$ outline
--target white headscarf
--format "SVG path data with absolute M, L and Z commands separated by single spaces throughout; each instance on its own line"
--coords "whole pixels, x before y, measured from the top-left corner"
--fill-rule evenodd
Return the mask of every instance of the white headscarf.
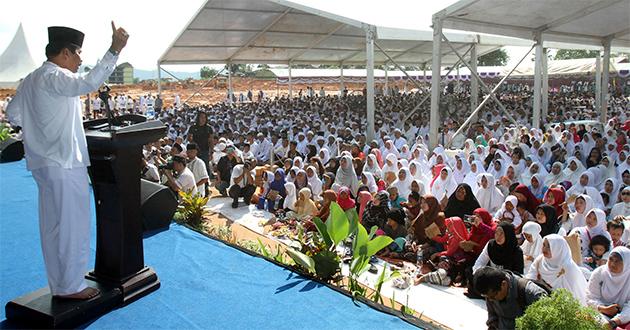
M 284 200 L 283 207 L 285 209 L 289 209 L 295 211 L 295 204 L 297 200 L 296 193 L 296 189 L 295 185 L 291 182 L 286 182 L 285 184 L 286 196 Z
M 488 173 L 478 174 L 477 180 L 478 188 L 475 195 L 481 207 L 487 210 L 490 214 L 494 214 L 501 206 L 504 200 L 505 200 L 505 196 L 501 192 L 496 186 L 496 182 L 494 176 Z M 485 177 L 488 183 L 487 188 L 484 189 L 481 182 L 483 177 Z
M 322 147 L 319 152 L 321 159 L 323 165 L 325 165 L 329 162 L 330 158 L 330 152 L 328 148 L 324 147 Z
M 608 265 L 599 267 L 593 271 L 589 285 L 587 297 L 590 301 L 596 303 L 600 302 L 609 305 L 615 303 L 625 307 L 630 299 L 630 249 L 626 247 L 621 246 L 613 248 L 611 254 L 615 253 L 619 255 L 623 262 L 623 271 L 619 274 L 612 274 Z
M 513 210 L 509 212 L 512 217 L 512 223 L 514 227 L 518 227 L 522 222 L 522 218 L 517 210 L 518 200 L 516 196 L 512 195 L 508 195 L 498 211 L 495 213 L 494 218 L 501 220 L 504 216 L 504 214 L 509 217 L 507 213 L 506 204 L 508 202 L 513 206 Z
M 398 189 L 398 193 L 403 199 L 407 200 L 409 195 L 411 191 L 411 183 L 413 180 L 413 178 L 410 173 L 408 167 L 404 167 L 399 170 L 400 173 L 401 171 L 405 173 L 405 178 L 402 182 L 397 176 L 397 178 L 391 185 L 392 187 L 396 187 Z
M 563 288 L 568 290 L 582 305 L 586 305 L 586 297 L 587 283 L 585 278 L 577 264 L 573 261 L 569 245 L 563 237 L 557 234 L 549 234 L 542 240 L 547 240 L 551 253 L 551 258 L 547 258 L 542 254 L 538 256 L 532 264 L 526 278 L 545 280 L 553 289 L 558 289 Z
M 382 169 L 383 178 L 388 172 L 392 172 L 396 174 L 397 176 L 398 170 L 398 160 L 395 154 L 388 154 L 385 158 L 385 162 Z M 389 165 L 388 162 L 390 162 L 394 165 Z
M 616 203 L 619 196 L 619 190 L 620 188 L 618 180 L 614 177 L 610 177 L 604 180 L 604 185 L 600 191 L 600 193 L 605 193 L 609 195 L 609 201 L 605 206 L 606 209 L 612 209 L 612 208 Z M 606 192 L 605 187 L 605 183 L 607 182 L 611 182 L 612 186 L 613 186 L 612 191 L 610 194 Z
M 318 202 L 321 198 L 322 192 L 322 187 L 323 183 L 322 182 L 319 178 L 317 174 L 317 169 L 313 166 L 309 166 L 307 169 L 306 174 L 309 187 L 310 186 L 312 193 L 313 199 Z M 313 176 L 308 177 L 308 171 L 309 169 L 313 171 Z
M 445 195 L 448 199 L 457 187 L 457 185 L 452 178 L 451 169 L 446 165 L 438 174 L 438 176 L 433 183 L 433 185 L 431 188 L 431 194 L 437 198 L 438 200 L 442 200 Z M 448 174 L 446 179 L 444 181 L 441 177 L 441 172 L 446 170 Z
M 369 154 L 364 165 L 362 172 L 363 173 L 368 172 L 379 177 L 379 178 L 383 178 L 383 176 L 381 168 L 380 168 L 375 154 Z M 369 161 L 372 161 L 372 166 L 369 165 Z
M 359 186 L 359 182 L 356 174 L 354 169 L 354 165 L 351 156 L 344 155 L 340 161 L 340 165 L 337 171 L 335 178 L 335 183 L 339 184 L 340 186 L 344 186 L 349 188 L 354 196 L 356 197 Z M 346 160 L 346 167 L 341 166 L 341 160 Z
M 535 259 L 542 254 L 542 247 L 543 241 L 542 237 L 540 233 L 542 229 L 538 223 L 534 221 L 528 221 L 523 225 L 522 229 L 523 233 L 526 233 L 532 236 L 532 242 L 525 240 L 521 246 L 522 251 L 524 256 L 529 256 Z
M 582 173 L 582 176 L 588 176 L 588 182 L 586 186 L 581 184 L 580 179 L 567 191 L 567 196 L 584 194 L 589 195 L 592 199 L 595 207 L 604 208 L 603 200 L 598 190 L 591 185 L 594 180 L 594 176 L 593 172 L 587 170 Z
M 479 160 L 474 160 L 471 165 L 471 168 L 469 173 L 467 173 L 463 181 L 463 183 L 464 183 L 468 184 L 472 189 L 474 193 L 478 189 L 477 182 L 477 178 L 479 174 L 486 173 L 486 172 L 484 168 L 483 162 Z M 475 165 L 476 171 L 472 171 L 472 165 Z
M 574 185 L 578 182 L 581 175 L 586 169 L 585 167 L 580 160 L 575 157 L 569 157 L 566 162 L 567 166 L 563 171 L 565 178 L 565 180 L 570 182 Z M 577 165 L 577 167 L 575 171 L 570 170 L 570 166 L 572 162 Z
M 554 162 L 551 169 L 551 172 L 546 176 L 544 184 L 545 186 L 550 187 L 554 184 L 558 184 L 564 181 L 565 181 L 565 176 L 563 170 L 563 164 L 560 162 Z M 553 167 L 555 166 L 559 166 L 561 171 L 557 174 L 553 174 Z
M 465 159 L 463 154 L 461 154 L 458 159 L 462 162 L 462 168 L 460 169 L 457 168 L 457 159 L 453 170 L 453 178 L 457 184 L 462 183 L 466 175 L 470 170 L 470 164 L 469 166 L 468 160 Z
M 365 172 L 365 170 L 362 174 L 367 180 L 368 181 L 366 185 L 367 185 L 368 188 L 370 193 L 376 193 L 378 189 L 374 176 L 369 172 Z
M 583 227 L 574 228 L 574 232 L 580 233 L 581 243 L 581 249 L 583 258 L 588 256 L 589 246 L 591 239 L 596 236 L 599 235 L 605 236 L 611 243 L 612 248 L 612 239 L 610 235 L 607 230 L 606 223 L 606 216 L 605 212 L 598 208 L 594 208 L 589 211 L 586 216 L 587 217 L 592 213 L 594 213 L 597 219 L 596 225 L 592 228 L 587 225 Z

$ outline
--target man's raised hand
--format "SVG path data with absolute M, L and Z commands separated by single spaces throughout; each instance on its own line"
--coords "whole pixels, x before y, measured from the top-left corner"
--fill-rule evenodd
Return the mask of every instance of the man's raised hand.
M 116 28 L 116 27 L 113 21 L 111 21 L 112 33 L 112 40 L 111 49 L 117 52 L 118 53 L 126 46 L 129 36 L 127 32 L 122 28 Z

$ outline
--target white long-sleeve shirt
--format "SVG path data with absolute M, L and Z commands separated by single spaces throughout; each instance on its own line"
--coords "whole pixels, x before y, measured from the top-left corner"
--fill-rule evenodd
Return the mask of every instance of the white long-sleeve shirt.
M 7 109 L 9 121 L 15 125 L 22 127 L 24 144 L 28 170 L 32 170 L 45 167 L 61 167 L 67 169 L 81 167 L 86 167 L 90 165 L 85 134 L 82 123 L 82 106 L 79 96 L 96 91 L 113 71 L 118 57 L 108 51 L 100 62 L 85 76 L 79 75 L 48 61 L 27 76 L 19 86 L 13 99 Z

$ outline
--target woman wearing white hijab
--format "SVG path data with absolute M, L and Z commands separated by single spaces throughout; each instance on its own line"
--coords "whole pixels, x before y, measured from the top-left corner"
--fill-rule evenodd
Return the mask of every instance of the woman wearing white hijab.
M 586 160 L 590 154 L 592 149 L 596 146 L 595 142 L 589 133 L 585 133 L 582 138 L 582 141 L 577 145 L 581 146 L 583 161 L 587 161 Z
M 579 179 L 577 183 L 573 183 L 573 185 L 567 192 L 567 196 L 585 194 L 589 195 L 592 199 L 595 207 L 600 208 L 604 208 L 603 200 L 600 194 L 598 189 L 594 188 L 591 184 L 594 180 L 594 176 L 593 172 L 587 170 L 583 172 Z
M 489 166 L 487 172 L 491 174 L 496 178 L 499 178 L 505 175 L 507 162 L 505 160 L 501 159 L 495 159 Z
M 379 190 L 378 189 L 375 179 L 372 173 L 363 171 L 362 174 L 362 183 L 367 186 L 370 193 L 375 193 Z
M 463 151 L 467 159 L 471 154 L 472 154 L 476 153 L 475 149 L 475 145 L 473 140 L 469 138 L 465 140 L 464 145 Z
M 562 219 L 562 226 L 566 232 L 570 232 L 574 228 L 582 227 L 586 226 L 586 215 L 589 211 L 593 209 L 593 200 L 587 195 L 583 194 L 578 196 L 575 200 L 573 207 L 576 211 L 572 213 L 564 212 Z
M 579 234 L 581 243 L 581 252 L 583 257 L 588 257 L 589 247 L 591 239 L 598 235 L 604 236 L 611 242 L 611 246 L 608 250 L 612 249 L 612 238 L 611 237 L 607 230 L 606 221 L 606 216 L 605 212 L 598 208 L 594 208 L 589 211 L 586 216 L 586 226 L 574 228 L 570 234 L 570 235 L 575 233 Z
M 536 258 L 542 254 L 542 248 L 543 240 L 540 234 L 542 229 L 538 223 L 534 221 L 528 221 L 523 225 L 522 229 L 525 239 L 521 247 L 523 252 L 524 260 L 524 270 L 526 274 L 529 270 L 530 266 Z
M 362 173 L 368 172 L 380 178 L 383 178 L 383 176 L 381 168 L 379 167 L 376 155 L 372 154 L 369 154 L 365 164 L 363 168 Z
M 284 209 L 288 209 L 294 211 L 295 211 L 295 204 L 297 200 L 296 193 L 296 189 L 295 185 L 291 182 L 286 182 L 285 184 L 286 196 L 284 200 L 283 207 Z
M 457 187 L 457 185 L 452 178 L 451 169 L 446 165 L 440 172 L 434 182 L 431 188 L 431 194 L 439 200 L 437 201 L 441 201 L 445 198 L 448 199 L 454 192 Z
M 531 180 L 532 176 L 536 174 L 540 174 L 540 184 L 542 185 L 544 182 L 544 180 L 548 174 L 548 173 L 544 167 L 540 162 L 537 161 L 532 163 L 526 171 L 522 174 L 520 179 L 519 181 L 524 184 L 529 185 Z
M 389 154 L 385 159 L 385 163 L 382 168 L 383 180 L 387 174 L 387 173 L 391 172 L 397 175 L 398 171 L 398 160 L 395 154 Z
M 387 159 L 387 155 L 388 157 L 392 153 L 397 159 L 401 157 L 399 152 L 394 145 L 394 143 L 390 140 L 386 140 L 382 151 L 382 156 Z
M 486 172 L 484 168 L 483 162 L 479 160 L 476 160 L 471 163 L 470 168 L 470 172 L 466 174 L 465 179 L 464 177 L 463 183 L 464 183 L 468 184 L 472 189 L 474 193 L 478 189 L 477 182 L 477 177 L 481 174 Z
M 611 219 L 619 215 L 626 217 L 630 216 L 630 186 L 624 188 L 621 193 L 621 202 L 615 204 L 612 209 L 610 215 Z M 626 232 L 630 231 L 630 228 L 626 228 Z
M 410 173 L 408 168 L 404 167 L 399 170 L 397 178 L 391 185 L 391 187 L 397 187 L 399 196 L 406 200 L 407 200 L 409 195 L 411 191 L 411 182 L 414 180 Z
M 617 202 L 619 196 L 619 192 L 620 186 L 618 180 L 614 177 L 610 177 L 604 180 L 603 188 L 600 190 L 600 194 L 606 193 L 609 197 L 609 201 L 605 205 L 605 210 L 610 211 L 614 206 Z
M 326 147 L 322 147 L 319 152 L 319 156 L 323 164 L 325 167 L 330 159 L 330 152 L 328 148 Z
M 293 166 L 300 168 L 298 169 L 303 169 L 304 165 L 304 163 L 302 157 L 298 156 L 296 156 L 293 161 Z
M 559 184 L 564 181 L 565 181 L 565 177 L 563 171 L 563 164 L 560 162 L 554 162 L 551 168 L 551 172 L 546 176 L 544 183 L 545 186 L 550 187 L 555 184 Z
M 456 162 L 455 166 L 453 170 L 453 178 L 457 184 L 462 183 L 466 175 L 470 170 L 470 166 L 467 160 L 465 159 L 463 154 L 459 154 L 456 158 Z
M 415 160 L 414 160 L 410 162 L 409 167 L 409 171 L 414 179 L 419 181 L 422 185 L 423 187 L 427 187 L 430 183 L 430 178 L 424 173 L 430 172 L 424 167 L 423 167 L 421 163 Z
M 501 206 L 504 200 L 505 200 L 505 196 L 501 192 L 496 186 L 496 182 L 494 176 L 488 173 L 478 174 L 477 181 L 477 185 L 478 187 L 475 193 L 475 196 L 481 207 L 487 210 L 490 214 L 494 214 Z
M 354 168 L 353 164 L 352 157 L 344 154 L 340 161 L 340 165 L 335 177 L 335 183 L 339 184 L 340 186 L 344 186 L 350 189 L 353 195 L 353 196 L 357 196 L 357 192 L 359 187 L 359 182 L 356 174 Z
M 409 160 L 411 157 L 411 153 L 407 144 L 405 144 L 401 147 L 400 154 L 400 158 L 407 160 Z
M 501 206 L 494 215 L 494 218 L 500 221 L 506 221 L 511 223 L 515 228 L 521 225 L 523 221 L 517 209 L 518 201 L 517 197 L 513 195 L 508 195 L 505 199 Z
M 586 305 L 586 298 L 587 282 L 578 265 L 573 261 L 569 245 L 563 237 L 557 234 L 549 234 L 543 238 L 542 254 L 535 259 L 525 277 L 530 279 L 543 280 L 551 286 L 554 290 L 563 288 L 569 291 L 582 305 Z
M 575 157 L 570 157 L 567 161 L 567 167 L 563 170 L 565 181 L 571 182 L 572 184 L 576 184 L 578 182 L 581 175 L 585 170 L 586 172 L 586 168 L 580 160 Z
M 592 272 L 587 291 L 587 300 L 589 305 L 597 309 L 601 314 L 604 310 L 609 316 L 602 314 L 606 321 L 613 321 L 618 325 L 627 324 L 630 320 L 630 248 L 620 246 L 612 250 L 606 265 L 599 267 Z M 620 307 L 609 308 L 615 304 Z
M 612 177 L 616 178 L 617 176 L 617 168 L 615 164 L 615 161 L 611 160 L 610 156 L 607 156 L 603 157 L 601 162 L 604 167 L 605 167 L 603 175 L 604 178 L 612 178 Z
M 307 179 L 309 187 L 310 185 L 313 200 L 317 202 L 321 200 L 323 191 L 322 190 L 323 185 L 317 174 L 317 169 L 313 166 L 309 166 L 306 171 Z

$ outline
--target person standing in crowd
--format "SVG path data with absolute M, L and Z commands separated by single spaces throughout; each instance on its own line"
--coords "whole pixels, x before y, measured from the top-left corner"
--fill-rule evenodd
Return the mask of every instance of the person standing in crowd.
M 196 182 L 197 191 L 201 197 L 206 197 L 206 191 L 205 187 L 209 180 L 209 178 L 206 167 L 203 160 L 202 160 L 197 156 L 198 152 L 198 147 L 196 143 L 192 142 L 188 144 L 186 152 L 188 158 L 188 162 L 187 166 L 193 174 Z
M 197 117 L 194 125 L 190 127 L 188 134 L 189 142 L 196 142 L 198 149 L 198 156 L 204 163 L 209 176 L 212 180 L 214 176 L 209 169 L 209 157 L 210 151 L 213 147 L 213 136 L 214 132 L 212 127 L 208 124 L 206 112 L 201 111 L 197 113 Z
M 40 225 L 42 247 L 50 291 L 53 296 L 70 299 L 89 299 L 99 295 L 99 289 L 88 287 L 84 277 L 87 271 L 90 235 L 90 193 L 88 181 L 87 168 L 90 164 L 86 139 L 81 119 L 82 110 L 80 96 L 97 90 L 115 69 L 120 51 L 126 46 L 129 35 L 123 28 L 116 28 L 112 20 L 112 42 L 109 49 L 95 67 L 84 77 L 76 74 L 82 62 L 81 51 L 84 35 L 81 31 L 66 27 L 48 27 L 49 42 L 46 48 L 47 61 L 23 80 L 7 109 L 9 121 L 22 128 L 27 169 L 31 171 L 39 189 Z

